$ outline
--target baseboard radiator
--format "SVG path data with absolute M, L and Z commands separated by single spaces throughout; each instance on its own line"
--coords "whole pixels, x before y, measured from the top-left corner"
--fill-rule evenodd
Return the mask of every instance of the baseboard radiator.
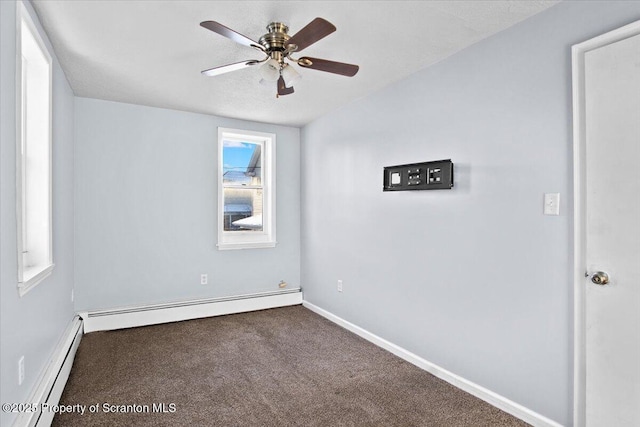
M 80 317 L 75 316 L 56 347 L 47 367 L 35 386 L 27 402 L 35 411 L 22 411 L 14 423 L 13 427 L 49 427 L 55 414 L 55 408 L 58 404 L 71 370 L 77 349 L 80 343 L 83 333 L 83 322 Z
M 84 332 L 88 333 L 98 331 L 111 330 L 165 323 L 230 314 L 246 312 L 302 304 L 302 293 L 300 288 L 293 288 L 280 290 L 215 298 L 201 299 L 168 303 L 119 308 L 79 313 L 84 321 Z

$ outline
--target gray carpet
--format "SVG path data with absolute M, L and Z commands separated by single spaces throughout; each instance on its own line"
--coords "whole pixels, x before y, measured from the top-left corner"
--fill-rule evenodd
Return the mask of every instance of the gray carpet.
M 476 426 L 524 426 L 528 425 L 358 337 L 301 306 L 269 310 L 115 331 L 90 333 L 83 337 L 60 404 L 87 406 L 84 415 L 75 412 L 55 415 L 53 426 Z M 94 405 L 95 413 L 89 413 L 88 405 Z M 115 405 L 141 405 L 136 408 Z

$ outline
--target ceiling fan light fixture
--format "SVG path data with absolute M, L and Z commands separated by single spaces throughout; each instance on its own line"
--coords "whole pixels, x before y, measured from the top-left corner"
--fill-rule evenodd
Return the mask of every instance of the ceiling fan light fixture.
M 293 68 L 293 67 L 288 64 L 286 64 L 282 70 L 282 75 L 285 81 L 287 86 L 290 87 L 295 83 L 303 77 Z
M 303 67 L 350 77 L 354 76 L 360 70 L 357 65 L 309 57 L 305 57 L 297 59 L 290 56 L 294 52 L 299 52 L 312 45 L 335 31 L 335 26 L 327 21 L 317 17 L 291 37 L 288 33 L 288 27 L 280 22 L 272 22 L 267 27 L 268 33 L 264 34 L 257 42 L 215 21 L 204 21 L 200 25 L 209 30 L 243 45 L 258 49 L 267 56 L 260 60 L 252 59 L 238 63 L 221 66 L 202 71 L 203 75 L 214 76 L 256 65 L 263 64 L 259 67 L 260 85 L 268 86 L 276 82 L 277 97 L 288 95 L 295 92 L 293 85 L 302 77 L 291 65 L 295 64 Z
M 280 65 L 278 61 L 272 58 L 271 58 L 262 65 L 259 70 L 261 76 L 263 80 L 270 81 L 277 81 L 280 75 Z

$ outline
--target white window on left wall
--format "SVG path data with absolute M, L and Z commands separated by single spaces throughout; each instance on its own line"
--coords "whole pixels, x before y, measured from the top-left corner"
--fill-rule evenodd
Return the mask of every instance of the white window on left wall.
M 16 194 L 18 269 L 18 291 L 21 296 L 40 283 L 53 271 L 52 212 L 52 58 L 23 2 L 17 2 L 16 70 L 18 78 L 16 98 L 17 107 L 16 146 Z

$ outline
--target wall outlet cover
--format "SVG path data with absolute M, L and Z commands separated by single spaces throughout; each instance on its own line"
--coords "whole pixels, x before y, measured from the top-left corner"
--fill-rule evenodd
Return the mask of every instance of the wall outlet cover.
M 544 196 L 544 215 L 559 215 L 560 193 L 546 193 Z

